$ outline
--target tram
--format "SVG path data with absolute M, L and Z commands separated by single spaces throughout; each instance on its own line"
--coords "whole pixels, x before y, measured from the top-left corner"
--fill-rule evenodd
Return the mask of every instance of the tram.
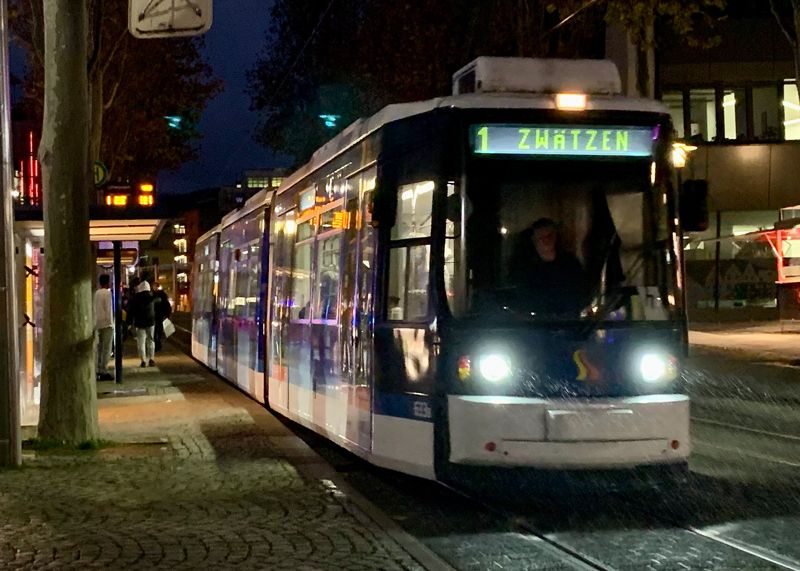
M 272 410 L 315 431 L 377 465 L 426 478 L 447 481 L 460 470 L 475 467 L 576 470 L 685 466 L 689 455 L 689 398 L 680 391 L 681 365 L 686 349 L 679 200 L 696 212 L 703 200 L 680 193 L 671 163 L 672 128 L 667 110 L 657 101 L 622 97 L 618 69 L 609 61 L 479 58 L 455 74 L 453 95 L 422 102 L 391 105 L 371 117 L 354 123 L 320 149 L 273 194 L 260 192 L 198 241 L 194 271 L 193 355 Z

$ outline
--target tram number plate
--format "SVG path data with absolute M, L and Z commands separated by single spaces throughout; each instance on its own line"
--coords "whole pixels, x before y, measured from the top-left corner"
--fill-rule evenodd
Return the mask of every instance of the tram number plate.
M 431 407 L 427 402 L 421 401 L 414 401 L 413 406 L 413 413 L 415 417 L 428 419 L 432 418 L 432 411 Z

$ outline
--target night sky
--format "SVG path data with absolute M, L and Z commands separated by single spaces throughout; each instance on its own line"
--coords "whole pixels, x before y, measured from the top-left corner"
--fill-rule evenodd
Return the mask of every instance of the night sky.
M 159 192 L 180 193 L 208 187 L 233 184 L 244 169 L 284 166 L 288 161 L 274 157 L 252 140 L 252 131 L 257 119 L 257 114 L 249 110 L 250 98 L 244 92 L 246 85 L 246 73 L 253 65 L 265 42 L 265 35 L 269 25 L 270 0 L 214 0 L 213 25 L 205 37 L 205 53 L 216 75 L 224 81 L 224 89 L 207 107 L 200 123 L 200 129 L 205 136 L 200 144 L 200 158 L 176 171 L 162 173 L 158 180 Z

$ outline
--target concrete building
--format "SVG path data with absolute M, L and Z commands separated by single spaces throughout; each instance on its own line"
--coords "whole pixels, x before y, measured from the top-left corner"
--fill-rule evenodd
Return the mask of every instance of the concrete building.
M 710 228 L 685 245 L 690 318 L 701 320 L 744 319 L 776 319 L 779 313 L 776 252 L 766 239 L 742 239 L 742 235 L 755 231 L 772 229 L 777 221 L 800 216 L 800 102 L 794 81 L 795 69 L 790 46 L 770 11 L 768 2 L 731 2 L 729 16 L 720 26 L 720 44 L 712 49 L 691 48 L 681 41 L 672 41 L 658 51 L 656 87 L 658 94 L 669 107 L 678 137 L 698 146 L 683 174 L 683 178 L 701 178 L 709 181 Z M 784 264 L 791 265 L 791 243 L 786 248 Z M 795 249 L 800 266 L 800 245 L 799 241 Z

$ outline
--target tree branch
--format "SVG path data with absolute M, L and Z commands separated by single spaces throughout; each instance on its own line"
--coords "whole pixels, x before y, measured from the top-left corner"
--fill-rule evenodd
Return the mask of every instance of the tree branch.
M 128 58 L 128 52 L 124 51 L 118 66 L 118 75 L 110 91 L 110 94 L 107 100 L 103 102 L 103 106 L 104 110 L 109 110 L 112 106 L 125 75 L 125 69 Z
M 92 20 L 92 47 L 91 52 L 88 56 L 87 65 L 87 70 L 91 78 L 94 75 L 99 58 L 102 42 L 102 0 L 96 0 L 91 3 L 90 13 Z
M 113 61 L 122 45 L 127 43 L 127 39 L 129 35 L 127 28 L 124 28 L 119 35 L 116 40 L 110 52 L 103 63 L 101 73 L 105 73 L 108 68 Z
M 792 47 L 796 46 L 797 42 L 796 29 L 794 35 L 785 25 L 782 16 L 776 4 L 776 0 L 769 0 L 771 10 L 782 32 L 789 42 Z M 793 0 L 793 11 L 797 10 L 795 2 Z
M 42 2 L 35 0 L 29 0 L 29 4 L 31 12 L 31 46 L 35 57 L 40 66 L 44 66 L 43 46 L 44 42 L 43 27 L 43 21 Z

